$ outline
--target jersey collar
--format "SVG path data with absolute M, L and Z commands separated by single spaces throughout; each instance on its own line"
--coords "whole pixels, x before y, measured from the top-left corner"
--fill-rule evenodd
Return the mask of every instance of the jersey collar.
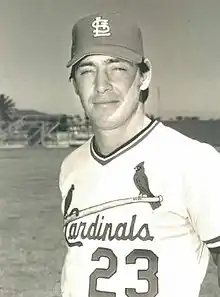
M 91 155 L 96 161 L 102 165 L 105 165 L 120 155 L 131 149 L 138 144 L 151 133 L 154 128 L 160 123 L 156 120 L 150 120 L 152 121 L 137 134 L 125 143 L 119 147 L 109 154 L 107 155 L 103 155 L 98 151 L 96 146 L 95 144 L 95 140 L 94 135 L 92 138 L 90 144 L 90 151 Z

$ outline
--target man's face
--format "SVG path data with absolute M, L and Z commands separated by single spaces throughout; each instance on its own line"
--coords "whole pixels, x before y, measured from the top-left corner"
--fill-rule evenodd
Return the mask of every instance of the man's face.
M 85 112 L 92 122 L 95 127 L 108 130 L 109 129 L 114 129 L 124 124 L 136 111 L 140 103 L 139 99 L 141 80 L 141 75 L 137 66 L 129 62 L 109 56 L 97 55 L 92 55 L 82 59 L 76 67 L 74 84 L 76 92 L 80 97 Z

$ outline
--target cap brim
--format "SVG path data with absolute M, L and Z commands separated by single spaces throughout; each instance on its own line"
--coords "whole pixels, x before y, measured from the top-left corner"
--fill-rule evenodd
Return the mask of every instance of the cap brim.
M 90 47 L 90 49 L 89 50 L 79 51 L 81 52 L 75 54 L 73 58 L 69 61 L 66 67 L 68 68 L 74 65 L 82 59 L 90 55 L 106 55 L 122 59 L 136 64 L 141 62 L 144 59 L 139 54 L 123 47 L 117 46 L 107 45 L 99 46 L 101 45 L 94 47 Z

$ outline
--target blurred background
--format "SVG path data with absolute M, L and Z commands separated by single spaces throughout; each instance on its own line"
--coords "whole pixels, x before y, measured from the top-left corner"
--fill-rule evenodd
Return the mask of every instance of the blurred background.
M 66 249 L 62 231 L 62 218 L 60 208 L 61 199 L 58 184 L 60 165 L 67 154 L 81 145 L 92 135 L 91 126 L 80 105 L 79 101 L 68 80 L 69 71 L 66 67 L 70 55 L 72 25 L 82 16 L 99 11 L 126 11 L 131 17 L 136 19 L 142 29 L 146 56 L 151 60 L 153 67 L 153 79 L 150 91 L 150 96 L 146 104 L 146 114 L 157 119 L 191 137 L 211 144 L 220 150 L 220 112 L 219 93 L 220 45 L 219 31 L 220 25 L 220 0 L 110 0 L 0 0 L 0 165 L 0 297 L 60 297 L 60 273 Z M 202 297 L 220 297 L 216 276 L 216 268 L 211 261 L 201 292 Z
M 61 1 L 57 0 L 0 0 L 0 116 L 1 128 L 8 136 L 0 134 L 1 145 L 7 143 L 12 145 L 13 131 L 17 131 L 16 146 L 24 144 L 38 145 L 45 139 L 50 146 L 67 146 L 80 130 L 80 138 L 85 138 L 84 133 L 88 125 L 77 97 L 74 93 L 71 84 L 68 80 L 69 72 L 66 66 L 70 56 L 71 38 L 71 30 L 74 23 L 82 16 L 99 11 L 124 11 L 138 22 L 143 32 L 145 54 L 151 61 L 153 65 L 153 79 L 150 91 L 150 97 L 146 104 L 146 112 L 150 115 L 159 119 L 192 136 L 217 145 L 219 144 L 220 109 L 219 98 L 220 41 L 218 37 L 220 4 L 219 0 L 165 0 L 151 0 L 134 2 L 130 0 L 117 0 L 107 1 L 95 0 L 91 1 L 85 0 L 78 1 L 70 0 Z M 64 125 L 75 129 L 71 135 L 57 134 L 54 132 L 65 132 Z M 20 143 L 18 133 L 23 129 L 23 135 Z M 61 118 L 63 125 L 60 130 L 58 123 Z M 41 132 L 36 130 L 41 127 Z

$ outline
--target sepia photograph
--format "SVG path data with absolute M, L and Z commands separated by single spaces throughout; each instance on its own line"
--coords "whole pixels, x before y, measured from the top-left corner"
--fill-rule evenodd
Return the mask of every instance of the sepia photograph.
M 216 0 L 79 0 L 0 0 L 0 225 L 0 297 L 220 297 L 220 291 L 220 105 L 220 40 L 219 36 L 220 20 L 220 1 Z

